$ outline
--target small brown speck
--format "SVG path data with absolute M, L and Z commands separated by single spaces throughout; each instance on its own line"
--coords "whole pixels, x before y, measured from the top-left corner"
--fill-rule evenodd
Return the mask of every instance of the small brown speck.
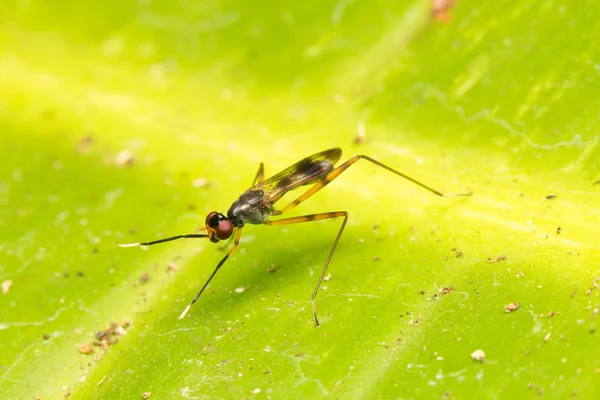
M 66 398 L 70 397 L 71 391 L 70 393 L 70 388 L 66 386 L 63 386 L 62 388 L 64 393 L 64 397 Z
M 520 304 L 516 302 L 511 302 L 505 306 L 505 312 L 509 313 L 517 310 L 520 308 Z
M 477 350 L 475 350 L 472 354 L 471 352 L 471 357 L 472 359 L 481 363 L 485 360 L 485 354 L 483 350 L 479 349 Z
M 463 252 L 459 251 L 456 251 L 455 254 L 456 258 L 461 258 L 463 256 Z
M 267 369 L 263 372 L 266 374 L 270 374 L 271 372 L 271 370 L 269 369 Z
M 50 335 L 48 334 L 44 334 L 43 337 L 44 340 L 48 340 L 50 337 Z
M 454 289 L 453 285 L 448 287 L 445 287 L 439 290 L 439 292 L 443 295 L 447 294 L 453 291 Z
M 94 140 L 92 136 L 86 135 L 81 138 L 78 143 L 77 147 L 77 151 L 80 153 L 84 153 L 88 152 L 92 145 Z
M 140 283 L 143 284 L 147 283 L 150 279 L 150 275 L 148 273 L 144 273 L 140 278 Z
M 561 227 L 559 227 L 561 226 L 557 227 L 556 233 L 559 234 L 561 233 Z
M 555 199 L 557 196 L 553 194 L 546 196 L 546 199 L 549 200 Z
M 492 258 L 488 258 L 488 262 L 493 263 L 495 263 L 506 260 L 507 258 L 508 257 L 504 255 L 500 255 L 494 259 Z
M 145 400 L 151 397 L 151 392 L 145 392 L 142 394 L 142 398 Z
M 435 20 L 439 22 L 447 22 L 450 20 L 450 16 L 449 12 L 456 0 L 432 0 L 431 13 L 431 17 Z
M 575 289 L 570 293 L 570 297 L 573 297 L 575 295 L 578 290 L 579 289 Z
M 419 294 L 424 295 L 425 294 L 425 290 L 423 289 L 422 288 L 419 292 Z
M 83 354 L 89 354 L 94 353 L 94 350 L 91 345 L 87 343 L 82 343 L 84 344 L 79 344 L 78 347 L 79 352 Z
M 555 312 L 551 311 L 552 312 L 547 312 L 549 313 L 545 316 L 549 318 L 554 316 L 555 314 Z
M 374 256 L 376 257 L 373 257 L 373 261 L 379 261 L 379 257 L 378 256 Z

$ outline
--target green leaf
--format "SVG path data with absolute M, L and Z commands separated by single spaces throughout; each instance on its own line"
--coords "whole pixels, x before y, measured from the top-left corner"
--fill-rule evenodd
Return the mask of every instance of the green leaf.
M 152 398 L 421 398 L 596 397 L 600 387 L 597 317 L 599 307 L 600 161 L 598 154 L 599 27 L 595 3 L 457 2 L 446 21 L 432 16 L 430 2 L 242 2 L 8 2 L 0 5 L 0 242 L 0 391 L 4 398 L 138 398 L 150 391 Z M 114 242 L 139 242 L 200 230 L 209 211 L 224 212 L 249 185 L 262 161 L 269 176 L 310 154 L 335 146 L 343 147 L 344 159 L 364 153 L 444 193 L 474 192 L 472 197 L 441 198 L 362 160 L 289 215 L 345 210 L 351 215 L 317 298 L 321 327 L 315 329 L 310 298 L 341 222 L 334 220 L 282 226 L 245 226 L 240 245 L 184 320 L 176 320 L 229 247 L 191 239 L 139 249 L 117 247 Z M 93 344 L 102 330 L 111 338 L 103 347 Z M 484 350 L 484 361 L 473 360 L 475 350 Z M 514 301 L 521 307 L 511 313 L 504 309 Z M 276 207 L 295 199 L 290 193 Z

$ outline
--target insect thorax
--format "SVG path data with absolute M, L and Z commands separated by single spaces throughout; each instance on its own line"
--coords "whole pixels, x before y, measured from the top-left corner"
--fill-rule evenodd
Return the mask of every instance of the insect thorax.
M 241 195 L 236 201 L 234 201 L 227 214 L 228 219 L 237 227 L 243 227 L 246 223 L 255 224 L 262 224 L 266 221 L 270 213 L 270 208 L 263 205 L 264 193 L 262 190 L 248 190 Z

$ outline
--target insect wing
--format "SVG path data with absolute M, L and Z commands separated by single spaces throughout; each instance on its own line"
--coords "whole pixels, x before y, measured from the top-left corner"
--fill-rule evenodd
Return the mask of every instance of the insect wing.
M 329 173 L 340 158 L 342 153 L 340 148 L 332 148 L 305 158 L 270 178 L 254 186 L 253 189 L 264 191 L 266 199 L 272 204 L 277 201 L 286 193 L 301 186 L 310 184 L 315 182 Z

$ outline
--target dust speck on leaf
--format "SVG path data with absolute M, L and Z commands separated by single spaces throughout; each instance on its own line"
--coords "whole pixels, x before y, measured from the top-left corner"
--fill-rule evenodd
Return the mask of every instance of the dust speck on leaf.
M 11 280 L 6 280 L 1 283 L 2 292 L 3 294 L 7 294 L 13 285 L 13 281 Z
M 499 255 L 499 256 L 494 259 L 495 258 L 488 258 L 488 262 L 493 263 L 495 263 L 506 260 L 507 258 L 507 256 L 503 255 Z
M 504 306 L 505 312 L 510 313 L 515 311 L 519 309 L 520 308 L 520 304 L 516 302 L 512 302 Z
M 140 283 L 143 284 L 147 283 L 150 279 L 150 275 L 148 273 L 144 273 L 140 278 Z
M 97 383 L 97 387 L 101 386 L 106 380 L 108 376 L 106 375 Z
M 169 262 L 167 265 L 167 271 L 168 273 L 172 273 L 177 271 L 179 270 L 179 266 L 174 262 Z
M 485 360 L 485 354 L 483 350 L 479 349 L 477 350 L 475 350 L 472 354 L 471 352 L 471 357 L 472 359 L 481 363 Z
M 133 153 L 129 150 L 122 150 L 124 151 L 119 152 L 116 157 L 115 159 L 115 163 L 118 167 L 122 168 L 127 167 L 133 165 L 134 161 L 135 158 Z
M 87 343 L 83 343 L 78 345 L 78 349 L 80 353 L 85 354 L 90 354 L 95 352 L 91 344 Z
M 146 392 L 142 393 L 142 399 L 145 399 L 143 400 L 150 398 L 152 393 L 150 392 Z
M 447 286 L 449 287 L 445 287 L 439 290 L 439 292 L 443 295 L 447 294 L 453 291 L 454 289 L 454 287 L 452 286 Z

